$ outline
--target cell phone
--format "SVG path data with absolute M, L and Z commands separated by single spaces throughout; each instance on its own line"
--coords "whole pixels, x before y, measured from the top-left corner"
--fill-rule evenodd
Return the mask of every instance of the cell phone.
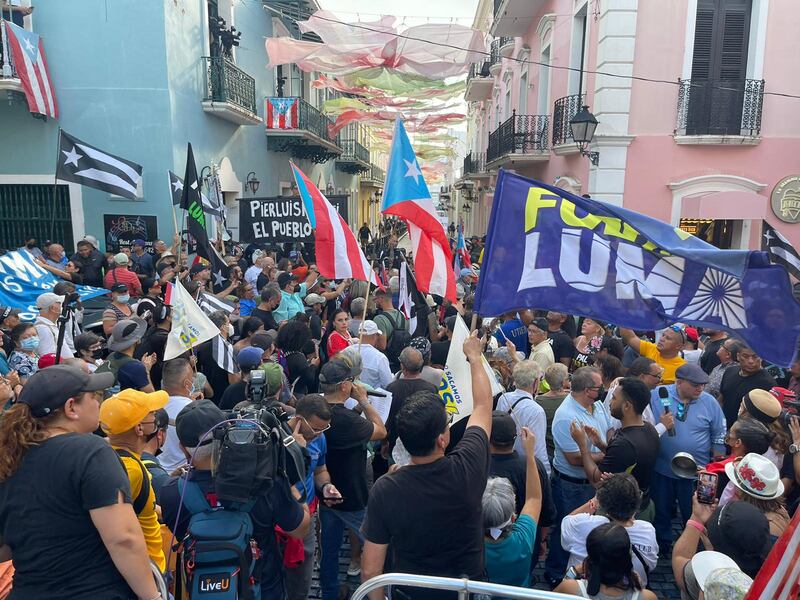
M 718 474 L 703 472 L 698 475 L 697 490 L 697 494 L 698 502 L 705 504 L 712 504 L 716 498 L 716 495 L 718 483 Z

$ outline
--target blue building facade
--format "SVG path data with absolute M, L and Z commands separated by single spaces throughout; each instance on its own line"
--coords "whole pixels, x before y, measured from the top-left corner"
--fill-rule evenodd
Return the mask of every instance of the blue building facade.
M 184 175 L 187 141 L 192 143 L 198 170 L 214 165 L 228 210 L 228 229 L 237 240 L 238 199 L 255 195 L 245 184 L 248 177 L 259 181 L 257 197 L 290 194 L 292 178 L 288 160 L 292 158 L 313 180 L 350 197 L 357 204 L 359 176 L 341 168 L 342 143 L 308 124 L 325 118 L 314 108 L 323 98 L 309 87 L 310 78 L 293 67 L 284 72 L 267 66 L 265 37 L 289 33 L 289 29 L 257 0 L 82 0 L 78 2 L 41 2 L 25 20 L 25 27 L 41 35 L 60 110 L 59 120 L 31 118 L 18 81 L 0 68 L 0 247 L 11 248 L 21 245 L 29 232 L 42 241 L 50 237 L 51 222 L 55 216 L 54 241 L 63 242 L 69 253 L 85 233 L 104 240 L 109 218 L 150 216 L 157 219 L 157 236 L 168 241 L 175 232 L 167 170 Z M 93 189 L 61 181 L 54 199 L 53 188 L 59 127 L 88 143 L 144 166 L 139 199 L 132 201 Z M 298 95 L 309 108 L 296 133 L 275 140 L 264 127 L 265 100 L 278 94 L 277 77 L 281 76 L 283 95 Z M 218 29 L 241 32 L 240 43 L 225 56 Z M 306 14 L 316 7 L 299 0 L 296 7 Z

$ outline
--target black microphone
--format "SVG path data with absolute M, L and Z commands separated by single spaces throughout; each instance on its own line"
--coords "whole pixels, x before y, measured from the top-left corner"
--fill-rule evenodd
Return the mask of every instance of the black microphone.
M 658 394 L 664 409 L 665 414 L 669 414 L 671 402 L 669 396 L 669 390 L 663 386 L 658 389 Z M 672 437 L 676 435 L 674 427 L 667 430 L 668 435 Z

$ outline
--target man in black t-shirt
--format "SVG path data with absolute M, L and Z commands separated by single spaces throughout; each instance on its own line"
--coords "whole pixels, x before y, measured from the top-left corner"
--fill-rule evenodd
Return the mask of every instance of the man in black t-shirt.
M 726 421 L 726 426 L 729 428 L 736 422 L 742 400 L 746 394 L 755 389 L 769 390 L 776 385 L 775 379 L 762 367 L 762 359 L 750 348 L 745 346 L 737 352 L 737 359 L 739 363 L 739 368 L 729 368 L 724 372 L 720 385 L 721 402 Z
M 699 364 L 705 373 L 710 375 L 712 370 L 722 362 L 717 353 L 720 348 L 728 337 L 727 333 L 723 331 L 704 329 L 705 334 L 709 336 L 705 344 L 703 352 L 699 360 Z
M 620 380 L 613 394 L 610 406 L 610 415 L 619 420 L 622 426 L 611 439 L 606 448 L 602 446 L 602 441 L 592 428 L 580 428 L 575 422 L 571 428 L 571 434 L 579 447 L 584 470 L 590 482 L 594 484 L 600 481 L 602 473 L 622 473 L 629 472 L 636 479 L 642 494 L 641 510 L 636 518 L 651 521 L 654 516 L 654 509 L 651 503 L 649 492 L 653 472 L 660 446 L 659 435 L 653 426 L 643 420 L 642 414 L 650 403 L 651 393 L 646 384 L 638 378 L 626 377 Z M 591 455 L 589 437 L 605 453 L 601 462 L 596 463 Z
M 278 287 L 268 285 L 260 292 L 260 303 L 251 312 L 250 316 L 259 318 L 264 324 L 264 330 L 278 330 L 278 325 L 273 316 L 273 310 L 279 306 L 282 296 Z
M 400 439 L 411 457 L 411 463 L 377 480 L 371 491 L 363 532 L 366 539 L 362 559 L 362 581 L 383 573 L 390 542 L 392 547 L 392 571 L 415 574 L 477 579 L 484 578 L 484 552 L 482 498 L 489 471 L 489 439 L 492 405 L 490 382 L 481 362 L 481 343 L 474 332 L 464 343 L 463 351 L 470 363 L 473 385 L 473 410 L 463 437 L 452 453 L 444 455 L 450 439 L 449 414 L 438 395 L 430 392 L 420 392 L 408 399 L 397 415 L 397 429 Z M 455 593 L 400 588 L 409 598 L 455 597 Z
M 457 316 L 453 316 L 445 318 L 446 331 L 447 339 L 439 342 L 435 342 L 431 344 L 431 354 L 430 363 L 435 366 L 445 366 L 449 352 L 451 341 L 455 326 Z
M 414 348 L 408 347 L 401 352 L 400 359 L 402 378 L 397 379 L 385 387 L 392 395 L 392 401 L 386 424 L 388 435 L 387 441 L 389 446 L 389 453 L 393 450 L 397 439 L 396 424 L 396 417 L 399 410 L 410 396 L 417 392 L 424 391 L 436 393 L 437 387 L 422 379 L 421 375 L 424 364 L 421 352 Z
M 105 257 L 88 241 L 84 239 L 77 243 L 77 251 L 70 259 L 73 264 L 75 264 L 83 278 L 83 284 L 97 287 L 103 287 L 103 271 L 105 264 Z
M 567 319 L 567 315 L 549 310 L 546 317 L 548 324 L 548 336 L 553 352 L 555 362 L 560 362 L 570 368 L 571 363 L 576 351 L 574 342 L 562 328 L 562 326 Z
M 319 379 L 321 391 L 331 408 L 332 416 L 329 429 L 325 433 L 327 448 L 326 462 L 331 482 L 339 491 L 344 500 L 339 504 L 331 507 L 320 505 L 321 539 L 320 584 L 323 600 L 338 600 L 339 591 L 338 568 L 338 558 L 345 530 L 349 528 L 357 533 L 363 543 L 363 538 L 360 532 L 367 502 L 366 459 L 368 442 L 386 438 L 386 429 L 376 410 L 369 402 L 365 388 L 354 383 L 350 366 L 340 359 L 332 359 L 321 368 Z M 352 397 L 367 419 L 361 417 L 358 412 L 345 407 L 344 403 Z
M 525 503 L 527 462 L 526 457 L 517 453 L 514 449 L 516 438 L 516 424 L 512 417 L 505 411 L 495 410 L 492 414 L 492 427 L 490 439 L 491 458 L 489 474 L 492 477 L 504 477 L 510 481 L 515 490 L 515 512 L 519 515 Z M 535 459 L 541 484 L 542 496 L 542 503 L 540 515 L 537 525 L 532 564 L 536 564 L 541 553 L 541 543 L 547 536 L 556 516 L 556 512 L 552 497 L 550 482 L 546 469 L 539 459 Z

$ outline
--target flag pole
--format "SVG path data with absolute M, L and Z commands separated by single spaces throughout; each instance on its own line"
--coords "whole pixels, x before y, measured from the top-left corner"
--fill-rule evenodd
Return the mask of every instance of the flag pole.
M 367 293 L 365 298 L 364 309 L 362 313 L 361 324 L 359 331 L 359 341 L 358 343 L 359 351 L 362 344 L 363 336 L 363 324 L 366 319 L 367 309 L 368 304 L 370 296 L 371 287 L 372 285 L 371 281 L 373 277 L 374 269 L 374 258 L 370 265 L 370 271 L 368 277 L 367 284 L 368 282 Z
M 175 233 L 179 234 L 180 232 L 178 228 L 177 217 L 174 202 L 170 198 L 170 204 L 171 202 L 173 220 Z M 169 170 L 168 172 L 168 184 L 171 188 L 171 183 L 170 179 Z
M 52 211 L 49 237 L 51 242 L 54 234 L 57 199 L 57 180 L 58 164 L 60 148 L 61 130 L 59 125 L 58 131 L 57 142 L 56 159 L 54 175 L 52 199 Z

